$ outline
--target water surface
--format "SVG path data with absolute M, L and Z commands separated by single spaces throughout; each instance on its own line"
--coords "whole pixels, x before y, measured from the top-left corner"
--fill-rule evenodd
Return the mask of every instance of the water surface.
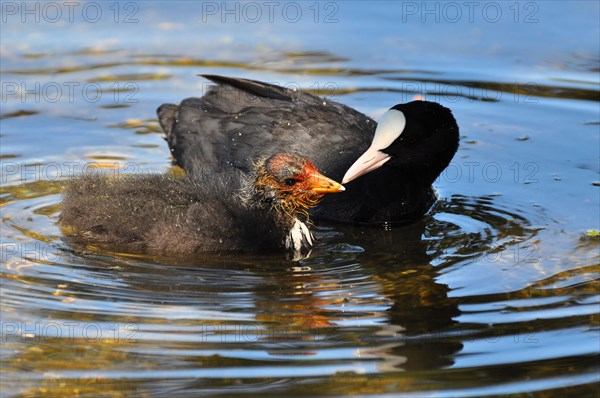
M 224 3 L 161 2 L 79 3 L 71 17 L 62 2 L 60 19 L 46 3 L 39 3 L 38 16 L 23 13 L 20 3 L 3 3 L 1 56 L 2 82 L 1 140 L 2 188 L 2 396 L 298 396 L 323 395 L 472 397 L 504 395 L 523 396 L 595 396 L 598 391 L 598 294 L 600 207 L 599 125 L 600 35 L 598 2 L 452 2 L 451 7 L 438 2 L 345 2 L 277 3 L 271 16 L 264 2 Z M 434 212 L 416 225 L 383 230 L 317 223 L 318 244 L 311 257 L 300 262 L 287 261 L 283 255 L 206 255 L 170 257 L 118 252 L 109 247 L 72 245 L 57 224 L 65 178 L 98 169 L 117 174 L 170 171 L 171 159 L 154 114 L 160 104 L 202 95 L 208 86 L 198 73 L 224 74 L 274 82 L 323 95 L 376 117 L 393 105 L 420 96 L 451 107 L 461 127 L 461 146 L 452 164 L 435 183 L 441 199 Z

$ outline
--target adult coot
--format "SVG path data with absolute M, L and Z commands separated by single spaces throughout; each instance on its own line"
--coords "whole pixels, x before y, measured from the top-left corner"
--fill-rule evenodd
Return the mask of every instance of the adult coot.
M 306 93 L 258 81 L 211 75 L 203 75 L 217 84 L 209 89 L 202 98 L 187 98 L 178 105 L 164 104 L 158 110 L 159 120 L 176 163 L 193 178 L 203 170 L 218 170 L 238 169 L 245 173 L 252 171 L 252 161 L 263 154 L 284 151 L 299 153 L 314 161 L 325 174 L 338 181 L 343 178 L 347 183 L 345 195 L 328 195 L 311 211 L 318 217 L 339 221 L 362 224 L 403 223 L 414 222 L 428 212 L 437 199 L 431 184 L 453 158 L 459 143 L 459 128 L 450 110 L 434 102 L 416 101 L 394 106 L 382 116 L 379 125 L 363 114 L 347 106 Z

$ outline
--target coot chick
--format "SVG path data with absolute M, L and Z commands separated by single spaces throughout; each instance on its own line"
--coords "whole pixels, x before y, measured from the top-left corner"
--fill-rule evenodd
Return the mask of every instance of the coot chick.
M 254 251 L 283 247 L 292 251 L 294 258 L 299 258 L 309 250 L 313 243 L 313 238 L 308 228 L 308 211 L 324 194 L 344 191 L 343 186 L 319 173 L 313 164 L 306 158 L 288 153 L 279 153 L 264 160 L 258 161 L 249 175 L 238 172 L 218 173 L 208 170 L 194 179 L 163 175 L 140 175 L 117 178 L 94 174 L 82 176 L 71 181 L 65 193 L 60 223 L 79 240 L 88 243 L 101 243 L 114 245 L 122 248 L 174 254 L 188 254 L 201 252 Z
M 231 168 L 249 172 L 256 156 L 263 151 L 272 153 L 289 150 L 312 159 L 325 174 L 338 181 L 344 177 L 348 183 L 344 195 L 328 195 L 310 212 L 317 217 L 349 223 L 375 225 L 414 222 L 429 211 L 437 200 L 432 184 L 453 158 L 459 143 L 459 128 L 450 110 L 437 103 L 426 101 L 415 101 L 394 106 L 384 114 L 379 125 L 363 114 L 349 107 L 324 98 L 259 81 L 211 75 L 203 76 L 216 83 L 200 98 L 187 98 L 178 105 L 164 104 L 158 110 L 159 120 L 176 163 L 192 176 L 208 164 L 217 169 Z

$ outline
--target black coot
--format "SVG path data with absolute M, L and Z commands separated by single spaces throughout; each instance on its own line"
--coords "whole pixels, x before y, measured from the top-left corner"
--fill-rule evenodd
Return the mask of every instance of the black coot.
M 362 113 L 341 104 L 309 94 L 258 81 L 210 75 L 204 75 L 216 84 L 201 98 L 187 98 L 178 105 L 164 104 L 158 110 L 159 121 L 167 136 L 167 141 L 176 163 L 192 177 L 207 169 L 217 171 L 232 169 L 251 172 L 253 160 L 265 154 L 286 151 L 298 153 L 314 161 L 324 173 L 336 180 L 348 183 L 344 195 L 328 195 L 311 211 L 318 217 L 337 221 L 362 224 L 403 223 L 413 222 L 423 216 L 437 200 L 431 184 L 451 161 L 459 145 L 459 128 L 450 110 L 434 102 L 416 101 L 394 106 L 382 116 L 379 125 Z

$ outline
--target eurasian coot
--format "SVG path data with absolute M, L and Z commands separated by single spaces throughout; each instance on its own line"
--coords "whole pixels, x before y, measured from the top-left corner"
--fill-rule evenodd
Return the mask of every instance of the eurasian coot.
M 292 251 L 295 258 L 299 258 L 309 250 L 313 243 L 313 238 L 308 228 L 308 209 L 315 205 L 324 194 L 343 191 L 345 187 L 319 173 L 313 164 L 306 158 L 291 153 L 279 153 L 264 160 L 259 160 L 248 174 L 230 170 L 219 172 L 198 169 L 195 178 L 160 175 L 135 175 L 118 178 L 93 174 L 81 176 L 71 181 L 65 193 L 60 221 L 79 241 L 114 245 L 127 249 L 140 249 L 163 253 L 183 254 L 224 251 L 255 251 L 284 246 Z
M 362 224 L 403 223 L 414 222 L 428 212 L 437 199 L 431 184 L 449 163 L 457 150 L 459 142 L 459 128 L 450 110 L 434 102 L 417 101 L 396 105 L 384 114 L 379 125 L 363 114 L 347 106 L 309 94 L 258 81 L 211 75 L 203 76 L 218 84 L 211 87 L 202 98 L 187 98 L 178 105 L 164 104 L 158 110 L 159 119 L 176 164 L 180 165 L 192 178 L 202 170 L 217 170 L 238 169 L 245 173 L 251 170 L 253 160 L 265 153 L 289 151 L 301 154 L 313 160 L 325 174 L 338 181 L 344 178 L 348 183 L 344 195 L 328 195 L 312 211 L 317 217 L 339 221 Z

